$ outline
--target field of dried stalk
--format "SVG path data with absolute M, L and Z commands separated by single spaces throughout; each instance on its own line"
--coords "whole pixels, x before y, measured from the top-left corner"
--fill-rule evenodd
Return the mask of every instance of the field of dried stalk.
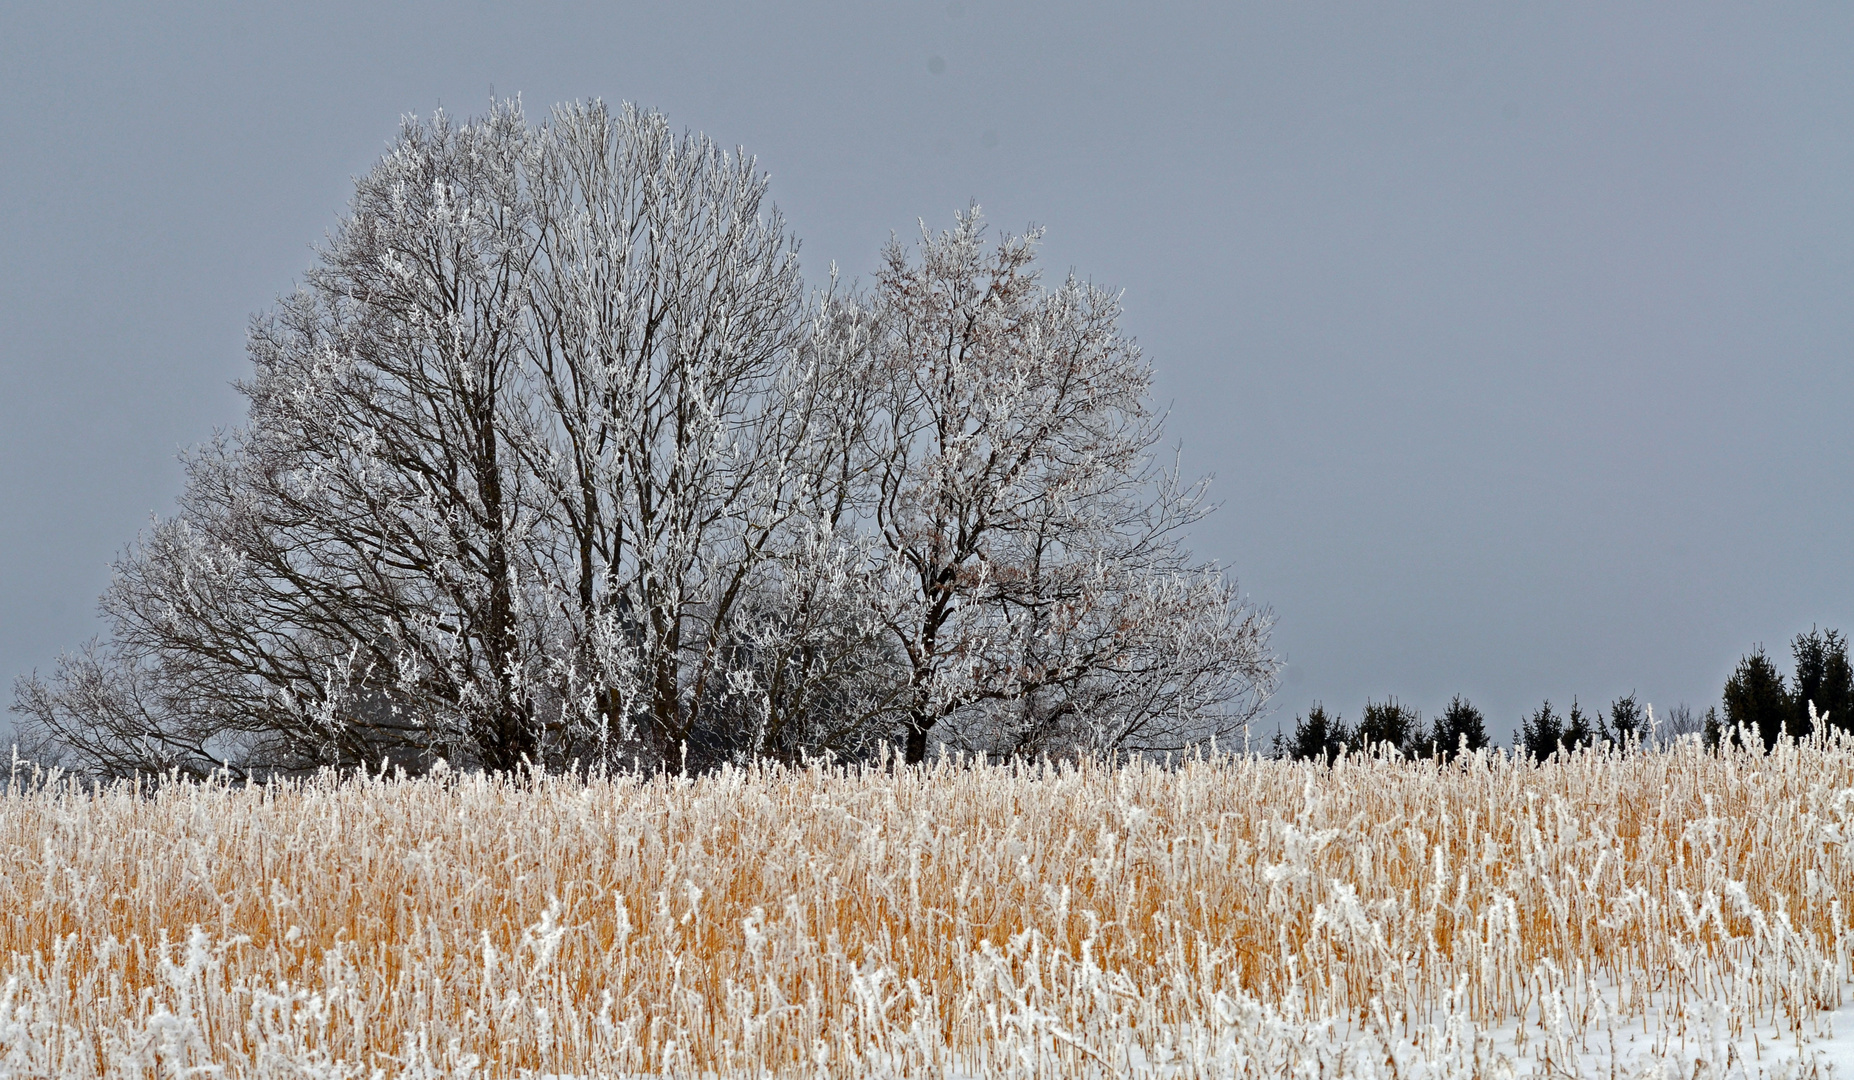
M 15 775 L 0 807 L 0 1076 L 394 1076 L 563 1074 L 617 1076 L 1488 1076 L 1588 1072 L 1600 1060 L 1637 1075 L 1739 1075 L 1748 1065 L 1734 1038 L 1805 1041 L 1848 986 L 1854 870 L 1854 741 L 1750 751 L 1583 752 L 1547 766 L 1476 754 L 1451 765 L 1354 757 L 1333 767 L 1234 757 L 1121 767 L 940 764 L 924 769 L 753 768 L 694 779 L 332 779 L 260 789 L 180 784 L 90 792 Z

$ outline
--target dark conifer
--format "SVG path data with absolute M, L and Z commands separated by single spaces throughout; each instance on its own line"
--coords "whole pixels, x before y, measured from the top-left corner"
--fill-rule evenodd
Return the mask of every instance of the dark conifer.
M 1453 697 L 1443 713 L 1436 718 L 1430 737 L 1434 751 L 1448 760 L 1463 749 L 1472 751 L 1486 748 L 1489 742 L 1483 714 L 1464 697 L 1458 694 Z
M 1809 707 L 1812 702 L 1818 718 L 1825 717 L 1828 725 L 1854 731 L 1854 672 L 1850 668 L 1847 639 L 1835 630 L 1819 631 L 1813 629 L 1807 634 L 1798 634 L 1792 645 L 1796 666 L 1792 698 L 1791 733 L 1800 734 L 1810 731 Z
M 1574 696 L 1572 706 L 1566 719 L 1561 738 L 1566 750 L 1575 750 L 1594 745 L 1601 736 L 1601 714 L 1594 715 L 1584 712 Z
M 1410 752 L 1416 749 L 1421 740 L 1421 716 L 1416 710 L 1400 704 L 1392 697 L 1381 703 L 1367 701 L 1356 733 L 1361 749 L 1369 749 L 1381 743 L 1388 743 L 1400 752 Z
M 1621 746 L 1627 746 L 1633 741 L 1646 738 L 1648 734 L 1645 714 L 1633 691 L 1629 695 L 1618 699 L 1611 705 L 1607 724 L 1603 736 Z
M 1530 757 L 1540 761 L 1548 760 L 1558 749 L 1564 734 L 1563 720 L 1552 709 L 1548 698 L 1537 711 L 1522 720 L 1520 736 L 1521 749 Z
M 1773 747 L 1789 726 L 1796 706 L 1783 678 L 1760 645 L 1753 652 L 1742 659 L 1725 686 L 1723 696 L 1725 736 L 1733 738 L 1741 727 L 1758 735 L 1766 749 Z
M 1351 736 L 1338 715 L 1328 716 L 1321 703 L 1316 702 L 1303 720 L 1297 716 L 1294 737 L 1289 749 L 1294 758 L 1302 760 L 1319 760 L 1329 763 L 1337 757 Z

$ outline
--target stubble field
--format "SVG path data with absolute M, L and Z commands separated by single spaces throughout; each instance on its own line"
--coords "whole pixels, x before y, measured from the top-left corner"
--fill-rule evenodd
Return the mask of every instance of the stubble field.
M 1854 877 L 1854 741 L 1817 741 L 1756 751 L 1583 752 L 1543 766 L 1485 753 L 1447 764 L 1353 757 L 1332 768 L 1230 755 L 1163 764 L 998 767 L 944 761 L 928 768 L 757 768 L 696 778 L 344 778 L 258 788 L 179 784 L 88 792 L 15 774 L 0 810 L 0 1076 L 1023 1076 L 1393 1076 L 1826 1074 L 1827 1024 L 1848 986 Z

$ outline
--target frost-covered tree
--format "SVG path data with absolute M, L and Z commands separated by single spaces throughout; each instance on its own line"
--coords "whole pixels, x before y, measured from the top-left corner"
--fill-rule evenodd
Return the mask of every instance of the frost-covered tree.
M 923 231 L 915 252 L 892 240 L 873 294 L 869 419 L 860 433 L 869 485 L 858 508 L 874 538 L 879 617 L 907 666 L 906 685 L 896 697 L 910 763 L 924 759 L 931 740 L 988 754 L 1166 750 L 1240 729 L 1271 691 L 1276 664 L 1266 647 L 1270 615 L 1243 602 L 1217 567 L 1195 562 L 1182 545 L 1184 531 L 1206 513 L 1202 485 L 1184 487 L 1156 458 L 1161 425 L 1149 408 L 1150 369 L 1134 343 L 1119 332 L 1118 296 L 1073 276 L 1047 288 L 1035 265 L 1036 232 L 987 245 L 976 206 L 942 234 Z
M 870 298 L 833 288 L 807 300 L 790 238 L 751 160 L 671 129 L 659 114 L 594 105 L 561 107 L 536 127 L 510 104 L 473 123 L 413 120 L 370 173 L 300 289 L 252 326 L 249 422 L 191 454 L 181 505 L 124 556 L 102 605 L 113 635 L 18 687 L 28 732 L 98 772 L 303 769 L 394 760 L 414 767 L 438 755 L 491 769 L 595 758 L 679 769 L 768 754 L 857 753 L 895 739 L 920 761 L 928 738 L 990 753 L 1150 750 L 1232 730 L 1272 688 L 1267 614 L 1242 603 L 1217 569 L 1191 561 L 1181 537 L 1205 506 L 1154 463 L 1147 367 L 1117 329 L 1114 297 L 1075 280 L 1044 290 L 1025 239 L 983 255 L 976 213 L 924 244 L 920 266 L 894 247 Z
M 1654 741 L 1657 748 L 1668 748 L 1684 737 L 1695 735 L 1704 736 L 1707 729 L 1706 717 L 1697 713 L 1687 704 L 1682 702 L 1665 711 L 1664 717 L 1653 724 Z
M 794 249 L 750 161 L 671 130 L 660 115 L 594 106 L 562 108 L 536 130 L 510 105 L 476 123 L 408 122 L 390 153 L 359 182 L 350 210 L 298 292 L 253 326 L 249 424 L 193 455 L 180 511 L 121 561 L 104 606 L 116 629 L 111 648 L 79 655 L 52 684 L 28 681 L 19 700 L 29 720 L 107 768 L 208 768 L 223 760 L 295 767 L 446 754 L 496 769 L 601 747 L 676 762 L 705 710 L 720 716 L 743 682 L 726 661 L 819 622 L 817 614 L 776 602 L 781 557 L 830 564 L 800 511 L 813 439 L 805 404 L 823 392 Z M 806 598 L 824 604 L 845 573 L 808 564 Z
M 102 603 L 114 639 L 64 664 L 54 684 L 28 681 L 19 698 L 28 721 L 107 773 L 169 767 L 196 774 L 217 764 L 299 767 L 452 751 L 464 744 L 489 767 L 506 767 L 536 752 L 535 649 L 520 555 L 539 510 L 508 446 L 507 421 L 519 374 L 525 275 L 536 253 L 532 213 L 520 178 L 529 134 L 515 109 L 500 109 L 477 125 L 407 123 L 391 152 L 358 183 L 351 209 L 297 292 L 253 324 L 249 347 L 255 375 L 239 387 L 251 401 L 248 425 L 190 454 L 181 507 L 122 559 Z
M 674 136 L 660 117 L 595 108 L 560 111 L 536 139 L 529 179 L 541 243 L 529 284 L 528 367 L 514 444 L 543 496 L 552 527 L 531 540 L 537 578 L 562 604 L 563 637 L 572 643 L 574 714 L 608 731 L 639 735 L 653 754 L 670 761 L 692 740 L 721 755 L 833 746 L 814 725 L 820 702 L 848 688 L 855 665 L 869 662 L 867 615 L 851 609 L 855 564 L 844 556 L 852 547 L 820 517 L 819 506 L 835 496 L 823 478 L 840 446 L 846 351 L 858 349 L 864 322 L 828 296 L 807 312 L 792 242 L 776 212 L 760 212 L 765 182 L 748 158 L 724 155 L 704 139 Z

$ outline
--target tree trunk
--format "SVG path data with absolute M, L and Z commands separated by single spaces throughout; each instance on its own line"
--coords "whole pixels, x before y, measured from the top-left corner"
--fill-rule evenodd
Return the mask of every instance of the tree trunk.
M 916 765 L 924 763 L 926 756 L 928 731 L 931 723 L 921 718 L 909 718 L 904 760 L 907 765 Z

